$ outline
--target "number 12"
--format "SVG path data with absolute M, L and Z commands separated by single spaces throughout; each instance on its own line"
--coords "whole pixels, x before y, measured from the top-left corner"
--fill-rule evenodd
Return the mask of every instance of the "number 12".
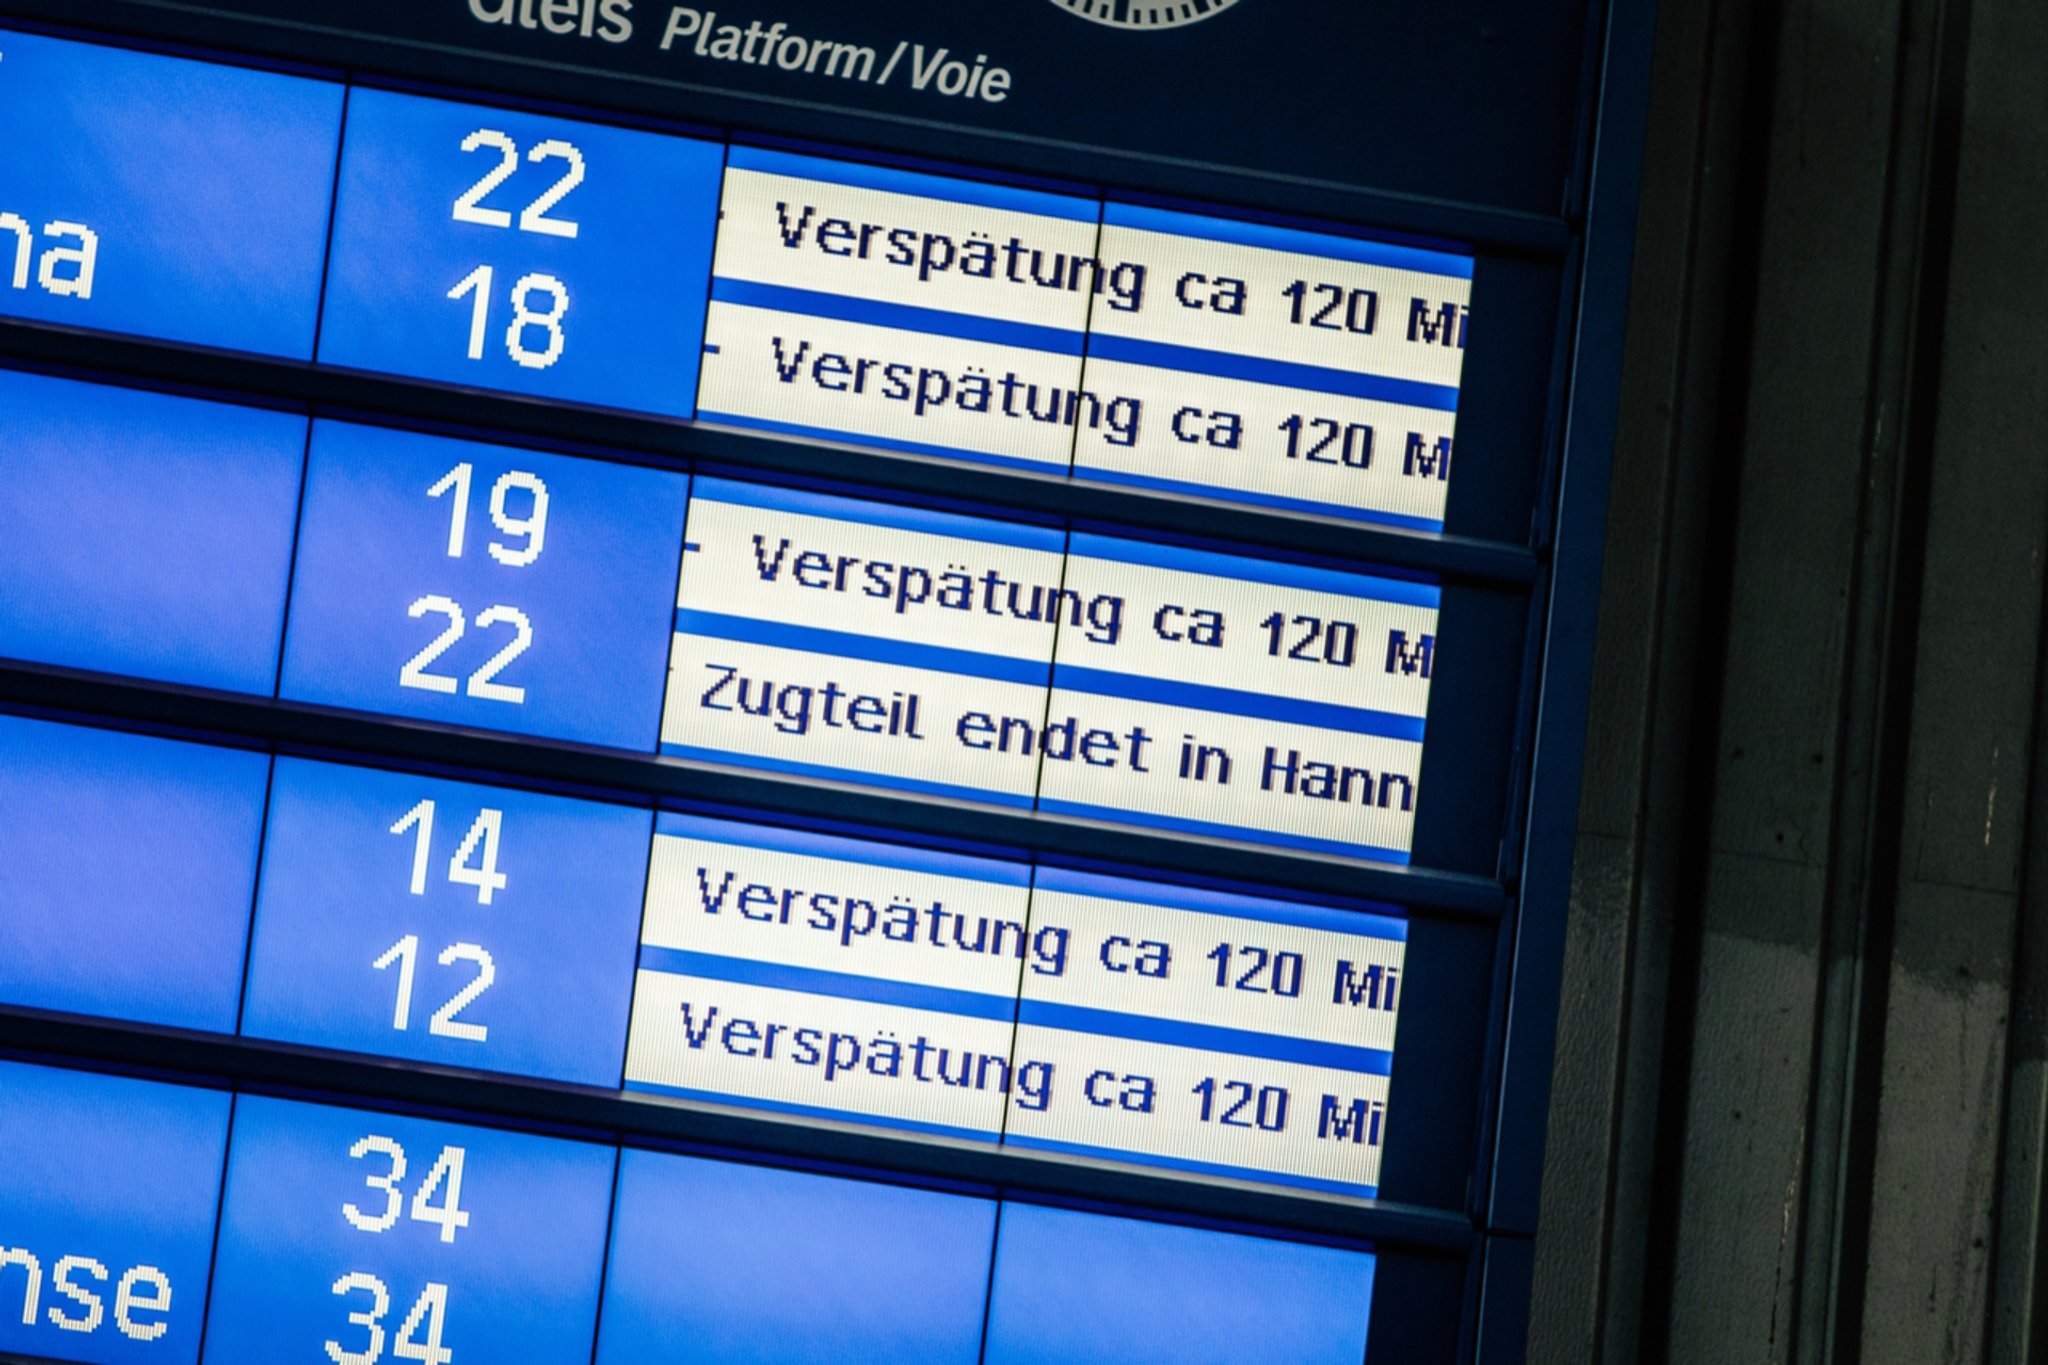
M 442 950 L 436 961 L 445 967 L 462 960 L 474 964 L 478 971 L 469 983 L 431 1015 L 428 1031 L 437 1036 L 480 1042 L 488 1041 L 488 1025 L 457 1021 L 454 1017 L 491 987 L 495 979 L 495 963 L 489 951 L 473 943 L 456 943 Z M 381 972 L 396 963 L 399 967 L 399 981 L 393 1015 L 393 1031 L 406 1031 L 409 1026 L 419 945 L 419 936 L 408 933 L 371 964 Z

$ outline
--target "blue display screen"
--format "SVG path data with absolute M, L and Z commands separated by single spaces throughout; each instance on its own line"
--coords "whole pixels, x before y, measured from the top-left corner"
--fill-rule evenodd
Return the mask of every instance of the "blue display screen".
M 40 1008 L 220 1032 L 234 1032 L 270 759 L 260 754 L 0 716 L 0 936 L 0 1000 Z
M 996 1205 L 983 1200 L 628 1149 L 622 1157 L 597 1365 L 627 1365 L 667 1359 L 742 1360 L 767 1365 L 866 1360 L 972 1364 L 978 1359 Z
M 1357 1365 L 1364 1358 L 1374 1258 L 1332 1248 L 1270 1241 L 1210 1230 L 1147 1223 L 1064 1210 L 1012 1204 L 1005 1207 L 996 1251 L 986 1352 L 986 1365 L 1198 1365 L 1232 1365 L 1248 1358 L 1305 1365 Z
M 615 1153 L 608 1148 L 439 1122 L 245 1096 L 238 1100 L 225 1190 L 205 1358 L 208 1365 L 273 1365 L 282 1358 L 371 1362 L 381 1359 L 517 1361 L 540 1365 L 586 1365 L 595 1326 Z
M 672 598 L 689 482 L 677 474 L 321 420 L 315 423 L 280 694 L 287 698 L 647 751 L 654 748 L 673 617 Z
M 307 425 L 303 417 L 0 370 L 0 547 L 0 655 L 268 696 L 274 687 Z
M 0 314 L 298 359 L 312 358 L 334 166 L 341 126 L 342 89 L 334 84 L 0 30 Z
M 0 716 L 0 853 L 25 872 L 0 889 L 0 1001 L 462 1068 L 664 1095 L 1367 1197 L 1376 1194 L 1405 965 L 1406 919 L 1131 880 L 423 776 Z
M 891 153 L 753 146 L 601 107 L 434 95 L 372 59 L 295 75 L 0 30 L 0 324 L 29 368 L 98 367 L 107 384 L 0 369 L 0 669 L 23 716 L 0 715 L 0 1010 L 7 1028 L 74 1030 L 41 1011 L 201 1032 L 92 1065 L 194 1067 L 285 1098 L 0 1064 L 0 1356 L 214 1365 L 643 1361 L 1361 1361 L 1375 1253 L 1012 1201 L 1227 1180 L 1321 1228 L 1309 1198 L 1377 1199 L 1393 1097 L 1433 1083 L 1473 1088 L 1486 1038 L 1407 957 L 1409 920 L 1308 861 L 1431 862 L 1451 840 L 1471 872 L 1506 831 L 1515 699 L 1470 670 L 1520 674 L 1544 591 L 1520 580 L 1526 545 L 1423 539 L 1473 525 L 1450 499 L 1475 257 L 1440 250 L 908 159 L 928 137 L 907 131 Z M 807 1124 L 804 1172 L 715 1159 L 768 1131 L 763 1115 Z M 546 0 L 545 29 L 591 37 L 614 0 Z M 980 1184 L 921 1189 L 911 1152 L 945 1147 Z M 432 1116 L 381 1114 L 373 1095 L 419 1068 L 405 1093 Z M 847 1173 L 859 1143 L 890 1150 L 893 1175 Z M 1405 1074 L 1394 1087 L 1397 1015 L 1414 992 Z M 95 729 L 101 710 L 177 738 Z M 1439 656 L 1441 622 L 1484 620 Z
M 283 757 L 273 783 L 242 1028 L 246 1035 L 608 1087 L 618 1085 L 625 1040 L 651 815 L 640 810 Z
M 198 1365 L 231 1100 L 224 1093 L 0 1061 L 0 1277 L 0 1352 L 110 1365 Z
M 627 129 L 356 88 L 350 96 L 320 354 L 325 363 L 684 418 L 693 413 L 722 151 L 721 146 Z

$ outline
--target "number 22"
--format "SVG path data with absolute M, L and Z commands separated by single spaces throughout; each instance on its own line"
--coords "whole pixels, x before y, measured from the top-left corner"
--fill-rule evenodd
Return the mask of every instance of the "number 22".
M 416 620 L 430 613 L 441 615 L 448 623 L 441 633 L 403 665 L 400 674 L 400 685 L 454 696 L 460 685 L 455 677 L 428 672 L 426 667 L 449 649 L 463 636 L 468 625 L 461 606 L 441 594 L 429 594 L 411 603 L 407 615 Z M 525 688 L 493 681 L 508 664 L 531 646 L 534 634 L 530 620 L 516 607 L 497 605 L 486 609 L 475 619 L 479 629 L 505 623 L 513 626 L 516 636 L 467 679 L 466 690 L 470 697 L 520 704 L 525 701 Z
M 547 139 L 530 148 L 526 160 L 536 164 L 551 159 L 563 160 L 570 167 L 558 180 L 520 212 L 519 230 L 572 239 L 578 237 L 579 225 L 573 221 L 549 217 L 547 213 L 585 179 L 585 165 L 582 154 L 573 144 L 557 139 Z M 461 142 L 463 152 L 474 152 L 487 147 L 500 153 L 500 163 L 455 200 L 452 216 L 454 220 L 507 229 L 513 225 L 510 211 L 483 207 L 480 201 L 517 171 L 520 150 L 510 136 L 496 129 L 476 129 Z

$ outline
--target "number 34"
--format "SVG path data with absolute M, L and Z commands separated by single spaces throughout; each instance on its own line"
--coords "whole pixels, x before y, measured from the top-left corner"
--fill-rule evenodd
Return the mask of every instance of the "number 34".
M 403 1146 L 391 1137 L 373 1134 L 356 1141 L 348 1155 L 358 1162 L 382 1157 L 387 1171 L 365 1176 L 366 1187 L 384 1196 L 384 1208 L 368 1212 L 353 1201 L 343 1204 L 342 1214 L 351 1227 L 366 1234 L 384 1234 L 395 1228 L 407 1206 L 400 1186 L 409 1166 Z M 362 1349 L 349 1349 L 333 1338 L 323 1343 L 332 1365 L 379 1365 L 387 1343 L 386 1321 L 393 1302 L 388 1284 L 376 1275 L 358 1270 L 336 1279 L 331 1288 L 336 1297 L 368 1294 L 369 1307 L 348 1313 L 349 1324 L 366 1330 Z M 450 1244 L 470 1222 L 470 1214 L 460 1207 L 466 1148 L 446 1145 L 411 1200 L 410 1218 L 439 1228 L 439 1241 Z M 454 1353 L 443 1344 L 449 1287 L 430 1281 L 403 1320 L 391 1345 L 392 1357 L 435 1365 L 450 1365 Z
M 377 1365 L 383 1356 L 387 1337 L 384 1321 L 391 1309 L 391 1294 L 385 1282 L 373 1274 L 359 1271 L 342 1276 L 333 1283 L 332 1292 L 339 1297 L 363 1291 L 371 1296 L 369 1309 L 349 1312 L 348 1323 L 367 1330 L 367 1342 L 362 1350 L 348 1350 L 337 1340 L 327 1339 L 325 1352 L 334 1365 Z M 446 1284 L 430 1282 L 401 1324 L 391 1350 L 394 1358 L 419 1361 L 427 1365 L 451 1365 L 454 1353 L 443 1345 L 448 1290 Z

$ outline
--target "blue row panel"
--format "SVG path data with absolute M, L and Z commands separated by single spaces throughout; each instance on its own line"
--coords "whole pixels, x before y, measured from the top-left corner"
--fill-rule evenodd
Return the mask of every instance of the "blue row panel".
M 269 696 L 274 687 L 306 433 L 304 417 L 0 370 L 0 522 L 0 656 Z
M 609 1087 L 619 1084 L 651 822 L 649 812 L 503 789 L 282 757 L 274 782 L 243 1029 L 250 1036 Z
M 312 356 L 343 100 L 339 84 L 0 30 L 0 315 L 304 360 Z
M 235 1030 L 269 763 L 264 755 L 0 715 L 0 880 L 0 1002 L 146 1023 L 230 1033 Z
M 1250 1359 L 1305 1365 L 1358 1365 L 1364 1358 L 1374 1257 L 1366 1253 L 1009 1203 L 1003 1209 L 994 1273 L 985 1360 L 988 1365 L 1031 1365 L 1036 1362 L 1115 1365 L 1228 1365 Z
M 321 420 L 315 424 L 281 688 L 283 697 L 454 724 L 651 751 L 655 745 L 674 614 L 674 588 L 689 484 L 685 475 Z
M 100 1365 L 194 1365 L 199 1355 L 231 1101 L 224 1093 L 0 1061 L 0 1249 L 0 1354 L 62 1359 Z
M 745 1362 L 756 1365 L 832 1365 L 857 1360 L 972 1365 L 978 1357 L 995 1207 L 991 1201 L 629 1149 L 623 1156 L 597 1364 L 627 1365 L 654 1360 Z
M 206 1365 L 273 1365 L 280 1361 L 518 1361 L 528 1365 L 586 1365 L 594 1331 L 615 1153 L 608 1148 L 452 1124 L 244 1096 L 237 1103 L 205 1357 Z
M 320 353 L 322 362 L 486 389 L 684 418 L 693 413 L 723 151 L 714 144 L 627 129 L 358 88 L 351 91 Z

